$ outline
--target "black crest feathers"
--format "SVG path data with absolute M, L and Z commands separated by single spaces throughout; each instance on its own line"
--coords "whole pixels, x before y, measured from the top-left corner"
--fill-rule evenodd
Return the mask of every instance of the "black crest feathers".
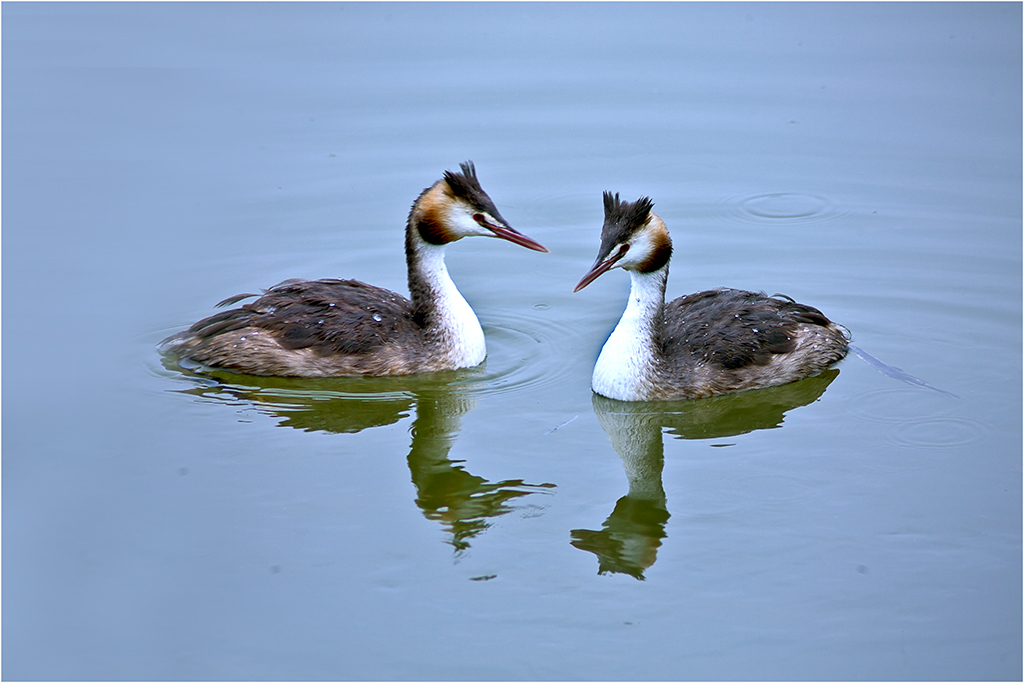
M 462 173 L 457 173 L 450 171 L 445 171 L 444 178 L 451 189 L 454 195 L 471 202 L 479 202 L 481 195 L 486 197 L 486 193 L 483 191 L 476 174 L 475 167 L 472 161 L 467 161 L 459 165 Z
M 619 230 L 633 231 L 646 223 L 654 204 L 650 197 L 643 196 L 634 202 L 620 201 L 618 193 L 613 194 L 605 190 L 603 194 L 605 213 L 605 225 L 616 225 Z
M 619 194 L 606 191 L 603 194 L 605 213 L 605 219 L 602 234 L 603 241 L 622 241 L 645 225 L 649 218 L 654 203 L 648 196 L 643 196 L 634 202 L 620 201 Z
M 476 174 L 475 167 L 471 160 L 460 164 L 461 173 L 445 171 L 444 178 L 453 196 L 466 202 L 475 209 L 489 214 L 503 223 L 507 223 L 501 216 L 496 206 L 481 186 Z

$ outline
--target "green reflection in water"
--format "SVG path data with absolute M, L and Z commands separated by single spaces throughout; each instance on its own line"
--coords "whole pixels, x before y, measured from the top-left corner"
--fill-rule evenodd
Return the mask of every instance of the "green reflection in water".
M 261 413 L 279 419 L 279 426 L 303 430 L 336 433 L 351 433 L 395 423 L 415 412 L 407 461 L 417 494 L 415 501 L 426 518 L 439 522 L 448 534 L 457 556 L 470 547 L 470 541 L 490 526 L 490 519 L 513 511 L 509 501 L 556 487 L 553 483 L 529 484 L 517 479 L 490 482 L 465 470 L 463 461 L 448 458 L 461 427 L 461 418 L 476 405 L 471 386 L 482 375 L 480 368 L 403 378 L 350 378 L 306 379 L 250 376 L 215 370 L 198 371 L 179 366 L 173 358 L 163 358 L 165 368 L 194 380 L 194 385 L 180 392 L 228 404 L 251 406 Z
M 612 446 L 621 458 L 629 486 L 629 492 L 619 500 L 600 530 L 571 530 L 572 546 L 598 555 L 599 573 L 624 573 L 643 581 L 644 571 L 655 563 L 658 549 L 666 535 L 665 526 L 670 516 L 662 482 L 664 461 L 663 430 L 681 439 L 707 439 L 728 437 L 781 426 L 787 411 L 815 402 L 840 372 L 834 368 L 817 376 L 782 386 L 697 400 L 662 402 L 623 402 L 593 394 L 593 405 L 596 415 Z
M 519 479 L 490 482 L 463 469 L 459 461 L 449 459 L 448 454 L 455 441 L 459 429 L 461 416 L 472 407 L 469 399 L 456 397 L 447 392 L 434 391 L 417 395 L 417 416 L 412 428 L 412 440 L 408 462 L 417 494 L 416 502 L 426 517 L 440 522 L 451 535 L 450 542 L 458 553 L 469 547 L 469 540 L 490 526 L 488 519 L 508 513 L 513 509 L 506 502 L 555 486 L 548 483 L 536 485 L 528 484 Z

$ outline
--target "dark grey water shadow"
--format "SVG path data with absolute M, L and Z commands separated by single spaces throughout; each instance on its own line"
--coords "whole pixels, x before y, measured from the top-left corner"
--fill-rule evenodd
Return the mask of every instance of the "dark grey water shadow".
M 599 574 L 622 573 L 643 581 L 645 571 L 655 563 L 658 551 L 666 535 L 665 527 L 670 516 L 662 481 L 664 462 L 663 430 L 679 439 L 711 439 L 735 436 L 758 430 L 781 427 L 787 411 L 816 402 L 839 373 L 835 367 L 817 376 L 783 386 L 697 400 L 661 402 L 623 402 L 593 394 L 594 411 L 613 448 L 620 456 L 629 486 L 628 493 L 619 499 L 600 530 L 575 529 L 571 531 L 571 546 L 594 553 L 599 561 Z
M 883 374 L 892 378 L 910 385 L 926 388 L 952 398 L 958 398 L 957 395 L 943 389 L 937 387 L 921 379 L 909 374 L 899 368 L 887 364 L 873 356 L 857 346 L 851 344 L 850 349 L 856 356 Z
M 414 501 L 426 518 L 439 522 L 458 556 L 470 547 L 470 541 L 491 526 L 491 519 L 512 512 L 512 500 L 555 488 L 554 483 L 529 484 L 518 478 L 492 482 L 464 470 L 464 461 L 448 457 L 460 430 L 462 417 L 473 408 L 477 399 L 467 387 L 481 370 L 475 369 L 403 378 L 348 378 L 306 379 L 248 376 L 223 371 L 191 369 L 180 366 L 173 358 L 164 357 L 164 367 L 188 378 L 192 386 L 178 391 L 204 401 L 247 407 L 277 420 L 279 426 L 308 431 L 343 434 L 393 424 L 415 412 L 407 461 L 417 494 Z

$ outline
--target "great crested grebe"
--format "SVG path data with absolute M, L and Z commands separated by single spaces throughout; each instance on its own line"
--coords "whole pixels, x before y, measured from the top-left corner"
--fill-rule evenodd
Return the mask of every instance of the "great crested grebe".
M 783 297 L 726 288 L 705 291 L 678 298 L 666 304 L 664 298 L 672 247 L 666 224 L 652 211 L 653 201 L 645 196 L 632 203 L 619 200 L 618 194 L 604 193 L 605 218 L 597 261 L 573 291 L 577 292 L 614 267 L 627 269 L 631 277 L 631 291 L 625 311 L 601 351 L 593 372 L 592 389 L 600 395 L 624 401 L 689 399 L 783 384 L 820 373 L 846 356 L 849 346 L 846 332 L 816 309 Z
M 449 276 L 444 260 L 447 244 L 468 236 L 498 237 L 535 251 L 548 252 L 546 248 L 510 227 L 480 185 L 472 162 L 461 163 L 461 173 L 445 172 L 444 177 L 422 192 L 412 206 L 405 231 L 405 247 L 411 300 L 388 290 L 350 279 L 288 280 L 271 288 L 255 301 L 209 317 L 161 343 L 164 351 L 206 366 L 259 375 L 313 377 L 364 375 L 404 375 L 472 367 L 482 363 L 486 355 L 485 338 L 478 319 Z M 255 294 L 228 298 L 218 306 L 234 304 Z

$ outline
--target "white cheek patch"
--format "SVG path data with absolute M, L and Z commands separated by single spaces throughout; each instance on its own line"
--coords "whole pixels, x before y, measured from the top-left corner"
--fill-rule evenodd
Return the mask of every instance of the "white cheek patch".
M 619 263 L 624 267 L 636 267 L 650 260 L 656 246 L 648 233 L 642 233 L 629 243 L 629 250 L 626 255 Z
M 473 236 L 495 236 L 491 231 L 478 224 L 468 206 L 457 204 L 449 213 L 447 217 L 450 228 L 459 238 Z

